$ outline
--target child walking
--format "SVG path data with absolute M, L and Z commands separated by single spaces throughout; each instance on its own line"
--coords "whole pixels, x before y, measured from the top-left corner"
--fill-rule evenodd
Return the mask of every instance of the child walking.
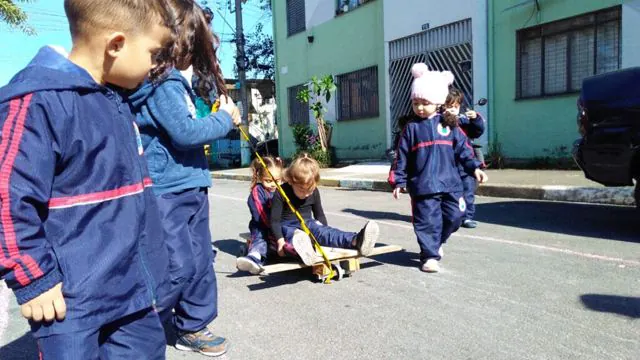
M 473 148 L 476 150 L 476 148 L 472 141 L 478 138 L 484 133 L 485 127 L 485 120 L 480 114 L 473 110 L 467 110 L 464 114 L 460 114 L 460 107 L 463 100 L 463 93 L 453 87 L 450 91 L 445 104 L 446 111 L 458 118 L 458 125 L 461 129 L 468 137 Z M 458 164 L 459 171 L 463 185 L 464 199 L 466 203 L 466 211 L 461 226 L 465 228 L 476 228 L 478 224 L 474 219 L 475 211 L 475 193 L 477 186 L 477 181 L 475 177 L 470 175 L 466 172 L 461 164 Z M 482 158 L 476 157 L 480 162 Z
M 379 227 L 375 221 L 369 221 L 358 233 L 352 232 L 346 232 L 329 226 L 322 206 L 320 193 L 317 187 L 320 180 L 320 168 L 318 162 L 307 154 L 303 154 L 292 162 L 285 172 L 286 183 L 281 186 L 294 207 L 301 215 L 310 231 L 321 246 L 340 248 L 356 249 L 364 256 L 369 255 L 374 247 L 379 235 Z M 304 264 L 311 265 L 317 258 L 312 242 L 308 235 L 301 230 L 301 226 L 295 214 L 291 210 L 281 195 L 276 193 L 273 200 L 271 210 L 271 229 L 276 239 L 278 256 L 291 255 L 291 247 Z
M 454 80 L 453 74 L 449 72 L 430 71 L 425 63 L 417 63 L 412 66 L 413 81 L 411 94 L 412 108 L 416 117 L 405 127 L 399 142 L 396 160 L 389 179 L 395 188 L 392 195 L 397 199 L 404 189 L 408 190 L 412 201 L 413 225 L 420 248 L 421 270 L 425 272 L 438 272 L 442 251 L 441 247 L 459 227 L 466 208 L 461 180 L 457 167 L 457 163 L 461 164 L 468 173 L 473 174 L 482 183 L 488 178 L 479 168 L 480 164 L 474 157 L 466 137 L 456 125 L 457 119 L 439 113 L 438 108 L 445 102 L 448 92 L 448 87 Z
M 154 60 L 169 41 L 173 21 L 160 1 L 118 1 L 64 0 L 64 7 L 70 26 L 73 47 L 68 58 L 49 47 L 43 47 L 28 66 L 17 74 L 8 85 L 0 89 L 0 248 L 0 276 L 14 292 L 23 316 L 28 319 L 40 352 L 40 359 L 165 359 L 165 340 L 162 325 L 154 308 L 156 283 L 166 272 L 167 253 L 156 225 L 160 222 L 145 161 L 138 143 L 133 116 L 118 89 L 135 89 L 156 65 Z
M 170 0 L 169 4 L 181 23 L 174 42 L 169 61 L 175 67 L 159 81 L 147 83 L 131 95 L 130 99 L 136 114 L 146 158 L 159 207 L 161 219 L 159 223 L 169 252 L 169 270 L 167 286 L 159 289 L 158 307 L 162 320 L 171 322 L 177 333 L 176 349 L 197 352 L 210 356 L 219 356 L 227 351 L 227 339 L 212 334 L 207 327 L 218 315 L 217 290 L 217 281 L 213 266 L 215 255 L 210 242 L 208 189 L 212 184 L 204 149 L 204 145 L 224 136 L 240 121 L 237 108 L 227 96 L 220 96 L 220 110 L 205 117 L 197 119 L 194 105 L 195 93 L 190 84 L 191 80 L 183 77 L 180 72 L 192 67 L 199 80 L 196 91 L 202 99 L 208 99 L 211 91 L 216 89 L 219 95 L 226 92 L 216 57 L 213 37 L 202 9 L 192 0 Z
M 281 158 L 274 158 L 266 155 L 263 159 L 269 171 L 273 175 L 272 179 L 257 158 L 250 164 L 253 172 L 251 191 L 247 201 L 251 216 L 249 227 L 251 239 L 248 245 L 247 255 L 237 258 L 236 262 L 236 266 L 239 270 L 248 272 L 255 275 L 263 271 L 263 265 L 267 259 L 269 251 L 275 253 L 276 247 L 275 239 L 270 229 L 271 225 L 269 218 L 273 197 L 278 188 L 276 184 L 281 184 L 283 165 Z

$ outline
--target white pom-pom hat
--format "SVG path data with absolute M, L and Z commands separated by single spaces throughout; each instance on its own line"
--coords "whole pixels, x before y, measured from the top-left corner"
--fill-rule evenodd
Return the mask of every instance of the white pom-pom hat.
M 412 66 L 411 72 L 414 78 L 411 91 L 411 99 L 421 99 L 426 100 L 434 104 L 444 104 L 449 92 L 449 87 L 454 81 L 454 75 L 449 71 L 430 71 L 427 65 L 423 63 L 417 63 Z

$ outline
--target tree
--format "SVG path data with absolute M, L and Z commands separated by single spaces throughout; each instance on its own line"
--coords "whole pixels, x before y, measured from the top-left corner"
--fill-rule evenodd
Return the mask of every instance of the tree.
M 255 78 L 262 77 L 266 79 L 273 79 L 275 66 L 274 55 L 274 42 L 272 36 L 265 34 L 264 29 L 264 25 L 261 21 L 253 29 L 249 29 L 247 34 L 245 29 L 245 58 L 244 63 L 246 66 L 245 70 Z M 244 6 L 249 5 L 262 12 L 261 20 L 272 20 L 271 0 L 243 0 Z M 227 5 L 228 9 L 231 13 L 235 12 L 235 0 L 227 0 Z M 201 1 L 206 5 L 208 1 Z M 235 63 L 238 64 L 237 58 Z
M 318 130 L 318 136 L 320 139 L 321 150 L 325 153 L 330 146 L 330 132 L 328 135 L 327 125 L 324 119 L 324 114 L 327 110 L 325 104 L 330 102 L 331 94 L 337 90 L 332 75 L 325 75 L 320 78 L 313 76 L 303 89 L 299 91 L 296 97 L 300 102 L 309 104 L 309 106 L 315 117 Z
M 27 24 L 28 15 L 20 8 L 16 5 L 16 1 L 18 2 L 25 3 L 31 2 L 31 0 L 4 0 L 0 0 L 0 21 L 8 24 L 11 28 L 18 29 L 30 35 L 35 33 L 34 29 Z

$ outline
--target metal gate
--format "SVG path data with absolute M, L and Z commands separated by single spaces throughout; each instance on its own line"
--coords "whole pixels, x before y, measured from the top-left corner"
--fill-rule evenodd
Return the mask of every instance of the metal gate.
M 412 65 L 417 62 L 424 62 L 433 70 L 447 70 L 452 72 L 455 77 L 454 86 L 462 91 L 465 97 L 465 106 L 470 105 L 473 101 L 472 50 L 472 29 L 471 18 L 442 26 L 390 42 L 390 65 L 391 119 L 392 129 L 396 129 L 398 117 L 411 113 L 411 104 L 409 100 L 412 80 L 411 69 Z

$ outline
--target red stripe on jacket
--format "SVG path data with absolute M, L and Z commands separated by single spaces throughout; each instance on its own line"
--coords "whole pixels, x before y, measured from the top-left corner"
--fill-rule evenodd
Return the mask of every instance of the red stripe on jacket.
M 3 265 L 7 267 L 13 267 L 16 276 L 16 280 L 24 287 L 32 282 L 27 276 L 21 266 L 16 260 L 20 259 L 34 278 L 38 278 L 44 275 L 41 269 L 32 257 L 28 255 L 21 255 L 17 243 L 17 238 L 11 213 L 10 184 L 10 180 L 22 137 L 28 109 L 32 98 L 32 94 L 28 94 L 22 100 L 22 106 L 20 107 L 12 134 L 10 133 L 12 120 L 8 118 L 4 125 L 0 149 L 0 153 L 4 153 L 8 145 L 9 149 L 5 157 L 5 160 L 0 169 L 0 197 L 2 204 L 2 208 L 0 211 L 0 221 L 3 227 L 5 244 L 8 251 L 9 259 L 4 258 L 4 252 L 2 261 Z M 21 99 L 15 99 L 10 102 L 10 106 L 9 117 L 15 117 L 15 109 Z
M 95 204 L 128 196 L 138 194 L 143 192 L 145 188 L 151 186 L 152 183 L 150 178 L 145 178 L 142 182 L 110 190 L 99 192 L 63 197 L 53 198 L 49 200 L 49 209 L 58 209 L 84 205 Z
M 258 186 L 254 186 L 253 190 L 252 191 L 252 197 L 257 210 L 264 225 L 269 226 L 270 226 L 269 220 L 260 200 L 259 192 L 258 190 Z
M 442 145 L 453 146 L 453 142 L 448 140 L 434 140 L 436 141 L 431 141 L 423 142 L 419 143 L 412 147 L 411 151 L 415 151 L 419 149 L 420 148 L 432 146 L 437 145 Z

